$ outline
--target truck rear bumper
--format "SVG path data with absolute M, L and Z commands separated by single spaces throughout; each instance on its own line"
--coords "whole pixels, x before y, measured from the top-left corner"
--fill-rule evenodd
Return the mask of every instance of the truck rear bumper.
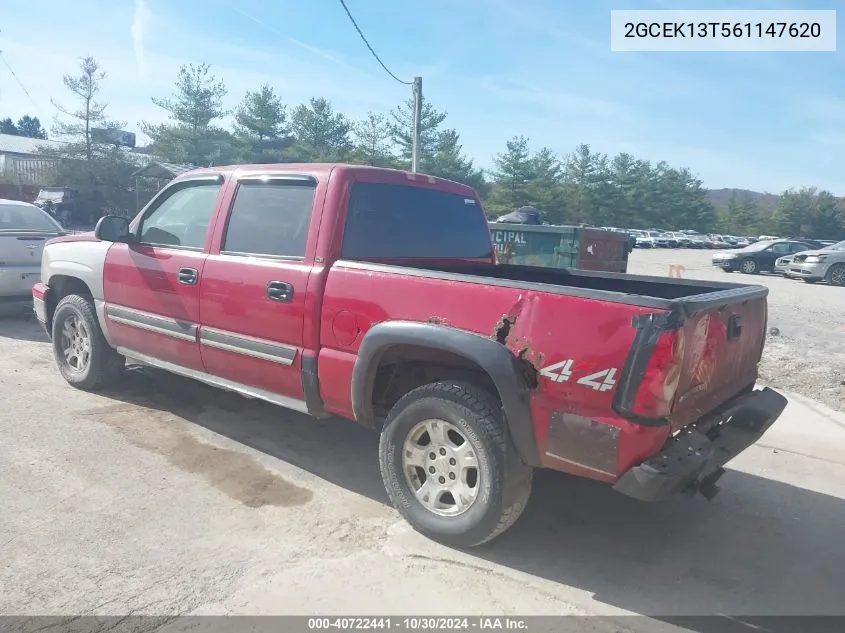
M 788 402 L 784 396 L 767 387 L 741 396 L 672 437 L 658 454 L 625 472 L 613 486 L 618 492 L 643 501 L 659 501 L 680 492 L 697 489 L 709 499 L 717 493 L 715 482 L 724 472 L 723 466 L 758 440 L 781 414 Z

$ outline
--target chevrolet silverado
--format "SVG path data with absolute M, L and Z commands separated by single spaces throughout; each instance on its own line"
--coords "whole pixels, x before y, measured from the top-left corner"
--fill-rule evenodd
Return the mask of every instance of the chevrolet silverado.
M 606 482 L 619 492 L 648 502 L 696 490 L 711 499 L 727 462 L 756 441 L 780 415 L 787 401 L 773 390 L 755 388 L 766 331 L 768 290 L 763 286 L 497 264 L 483 207 L 474 189 L 435 177 L 378 168 L 323 163 L 216 167 L 196 170 L 175 178 L 131 221 L 115 216 L 102 217 L 93 233 L 58 237 L 44 247 L 40 281 L 32 290 L 36 315 L 51 338 L 57 367 L 68 384 L 93 391 L 118 380 L 127 359 L 318 417 L 339 416 L 379 430 L 380 469 L 389 498 L 402 516 L 419 532 L 452 546 L 471 547 L 491 540 L 515 523 L 528 502 L 535 468 L 549 468 Z

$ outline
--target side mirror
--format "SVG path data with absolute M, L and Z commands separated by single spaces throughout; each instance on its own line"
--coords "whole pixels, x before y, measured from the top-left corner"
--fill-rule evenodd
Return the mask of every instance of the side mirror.
M 114 242 L 122 242 L 127 243 L 131 241 L 132 237 L 129 227 L 129 221 L 124 217 L 113 215 L 107 215 L 100 218 L 95 227 L 95 235 L 99 240 Z

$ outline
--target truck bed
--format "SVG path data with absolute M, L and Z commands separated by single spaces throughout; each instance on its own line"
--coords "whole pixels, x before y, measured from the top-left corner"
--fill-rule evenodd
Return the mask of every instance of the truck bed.
M 728 303 L 763 298 L 768 295 L 768 288 L 760 285 L 730 283 L 593 271 L 574 269 L 555 269 L 539 267 L 474 263 L 448 265 L 415 263 L 411 266 L 402 266 L 404 274 L 415 274 L 463 281 L 522 288 L 614 302 L 670 311 L 682 310 L 686 316 Z
M 636 333 L 619 368 L 619 386 L 614 395 L 614 409 L 628 419 L 668 419 L 673 430 L 680 430 L 754 385 L 765 339 L 768 289 L 764 286 L 714 282 L 568 269 L 556 269 L 471 262 L 416 262 L 403 264 L 352 263 L 352 268 L 424 279 L 504 289 L 537 295 L 538 312 L 547 312 L 550 322 L 572 326 L 550 330 L 518 322 L 512 335 L 517 338 L 530 338 L 535 346 L 547 350 L 573 349 L 572 333 L 601 310 L 600 305 L 615 304 L 629 308 L 619 312 L 632 318 L 613 326 L 616 333 L 630 326 Z M 651 385 L 650 390 L 660 407 L 660 413 L 646 416 L 640 413 L 635 399 L 643 393 L 638 386 L 646 379 Z M 442 305 L 454 301 L 452 292 L 436 293 L 429 284 L 419 286 L 430 301 L 442 295 Z M 581 309 L 555 299 L 574 297 L 590 300 L 593 307 Z M 474 293 L 468 289 L 460 294 L 469 303 L 484 301 L 484 290 Z M 497 312 L 482 319 L 501 318 L 504 312 Z M 545 364 L 557 360 L 546 355 Z M 344 268 L 350 263 L 341 261 L 337 263 Z M 486 333 L 485 326 L 474 330 Z M 391 307 L 386 313 L 401 310 Z

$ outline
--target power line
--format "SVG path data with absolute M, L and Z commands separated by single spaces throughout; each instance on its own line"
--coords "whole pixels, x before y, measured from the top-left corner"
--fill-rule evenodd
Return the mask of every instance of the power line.
M 370 44 L 353 17 L 344 0 L 339 0 L 352 24 L 371 53 L 386 72 L 396 81 L 404 85 L 413 85 L 413 82 L 409 82 L 401 80 L 392 72 L 388 68 L 380 58 Z
M 19 85 L 23 91 L 33 104 L 38 114 L 41 114 L 40 110 L 37 104 L 34 99 L 28 91 L 23 83 L 6 60 L 2 53 L 2 50 L 0 50 L 0 60 L 8 70 L 12 76 L 16 81 Z

